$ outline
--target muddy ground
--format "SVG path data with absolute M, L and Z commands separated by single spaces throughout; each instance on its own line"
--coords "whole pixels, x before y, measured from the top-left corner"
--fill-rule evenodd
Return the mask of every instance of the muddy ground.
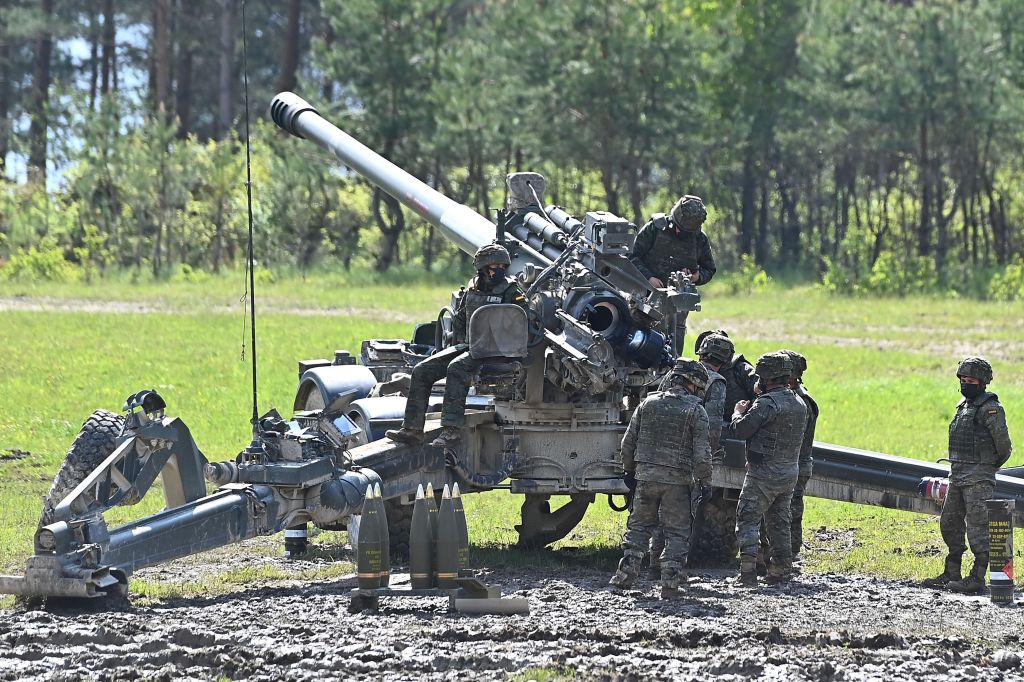
M 330 679 L 544 679 L 553 673 L 578 679 L 949 680 L 1024 680 L 1024 604 L 997 608 L 985 597 L 960 597 L 903 583 L 857 576 L 805 575 L 784 587 L 745 589 L 728 584 L 729 571 L 697 571 L 683 598 L 663 602 L 656 585 L 646 580 L 624 594 L 605 587 L 611 568 L 579 562 L 569 571 L 509 569 L 478 572 L 485 581 L 502 585 L 505 596 L 527 597 L 532 613 L 524 616 L 471 616 L 447 612 L 447 598 L 403 598 L 382 599 L 379 613 L 348 613 L 349 591 L 356 583 L 353 575 L 322 581 L 250 586 L 225 595 L 174 599 L 98 612 L 0 610 L 0 679 L 62 680 L 201 679 L 309 680 Z M 141 572 L 148 579 L 180 580 L 182 575 L 164 568 Z

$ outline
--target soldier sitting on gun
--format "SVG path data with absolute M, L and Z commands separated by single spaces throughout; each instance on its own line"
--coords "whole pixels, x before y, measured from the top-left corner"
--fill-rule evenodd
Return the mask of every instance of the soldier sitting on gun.
M 386 431 L 386 436 L 394 441 L 414 445 L 422 442 L 426 410 L 431 388 L 436 381 L 446 377 L 445 389 L 442 409 L 442 432 L 430 445 L 451 449 L 461 438 L 461 428 L 465 423 L 465 402 L 474 375 L 481 367 L 483 361 L 471 357 L 467 340 L 467 331 L 469 320 L 477 309 L 490 304 L 514 304 L 526 308 L 525 294 L 516 281 L 505 274 L 511 262 L 507 250 L 499 244 L 489 244 L 478 249 L 474 256 L 474 263 L 477 273 L 460 299 L 453 319 L 454 345 L 431 355 L 413 368 L 402 429 Z
M 708 418 L 698 396 L 707 383 L 707 371 L 695 361 L 680 360 L 668 376 L 664 385 L 665 391 L 648 396 L 633 414 L 621 445 L 623 467 L 628 477 L 635 481 L 633 505 L 622 542 L 624 555 L 609 585 L 622 589 L 630 587 L 637 577 L 643 556 L 648 550 L 652 532 L 661 523 L 666 545 L 660 558 L 662 597 L 673 597 L 686 579 L 685 569 L 692 525 L 690 499 L 695 479 L 700 486 L 708 485 L 712 473 Z
M 703 201 L 698 196 L 686 195 L 679 199 L 668 214 L 655 214 L 638 232 L 629 258 L 655 288 L 667 287 L 671 273 L 683 271 L 694 285 L 703 285 L 711 281 L 716 271 L 716 267 L 709 239 L 701 230 L 707 214 Z M 665 332 L 672 334 L 674 355 L 680 355 L 686 328 L 687 313 L 681 312 L 667 317 L 662 326 Z

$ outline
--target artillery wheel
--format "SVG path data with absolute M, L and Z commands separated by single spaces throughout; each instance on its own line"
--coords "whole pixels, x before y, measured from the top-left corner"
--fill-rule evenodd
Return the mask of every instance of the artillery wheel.
M 736 514 L 736 500 L 725 499 L 722 489 L 715 489 L 711 498 L 704 506 L 704 518 L 698 533 L 692 538 L 688 561 L 689 566 L 711 567 L 730 566 L 735 563 L 738 546 L 735 532 Z
M 391 500 L 385 500 L 384 504 L 389 528 L 390 552 L 392 559 L 399 559 L 406 560 L 409 556 L 410 530 L 414 505 L 410 504 L 406 505 L 402 504 L 400 498 Z
M 516 546 L 526 548 L 539 548 L 555 542 L 563 538 L 579 524 L 589 506 L 595 498 L 594 494 L 572 494 L 570 501 L 554 511 L 550 511 L 550 495 L 526 494 L 521 510 L 522 523 L 514 526 L 520 536 Z
M 106 410 L 96 410 L 84 423 L 79 433 L 72 444 L 44 500 L 44 506 L 39 525 L 43 526 L 51 523 L 55 507 L 114 451 L 124 423 L 124 417 Z

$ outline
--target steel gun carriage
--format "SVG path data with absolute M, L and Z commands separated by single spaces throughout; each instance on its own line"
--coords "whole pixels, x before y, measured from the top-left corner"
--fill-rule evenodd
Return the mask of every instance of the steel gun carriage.
M 24 576 L 0 576 L 0 592 L 30 596 L 93 597 L 125 592 L 128 575 L 141 568 L 257 536 L 289 531 L 298 538 L 310 523 L 325 529 L 343 529 L 360 510 L 368 485 L 381 484 L 394 552 L 406 552 L 413 497 L 418 486 L 458 483 L 465 493 L 501 489 L 524 496 L 518 530 L 520 546 L 545 546 L 568 535 L 598 495 L 627 495 L 618 448 L 630 411 L 671 361 L 659 322 L 672 312 L 700 309 L 696 288 L 677 278 L 668 289 L 655 290 L 627 259 L 635 227 L 614 214 L 595 210 L 578 219 L 556 206 L 532 206 L 499 212 L 497 224 L 442 195 L 336 128 L 296 95 L 281 92 L 271 104 L 271 115 L 280 128 L 330 150 L 346 165 L 422 217 L 466 253 L 495 240 L 509 248 L 514 272 L 528 293 L 531 313 L 527 318 L 517 306 L 484 306 L 469 321 L 469 347 L 485 361 L 468 404 L 466 433 L 456 451 L 398 444 L 382 436 L 400 423 L 404 410 L 401 375 L 451 338 L 451 307 L 415 330 L 411 340 L 364 340 L 358 361 L 346 351 L 336 351 L 333 360 L 302 360 L 291 420 L 272 410 L 257 422 L 253 442 L 232 461 L 209 463 L 180 418 L 167 416 L 164 401 L 154 390 L 129 396 L 123 416 L 100 410 L 87 420 L 48 498 Z M 930 479 L 948 476 L 948 467 L 816 442 L 814 475 L 805 494 L 829 499 L 937 514 L 940 503 L 920 493 Z M 715 467 L 713 493 L 691 555 L 708 563 L 735 559 L 734 514 L 744 466 L 743 443 L 727 442 L 726 460 Z M 116 505 L 135 504 L 148 492 L 160 475 L 167 504 L 163 512 L 109 530 L 102 514 Z M 999 475 L 996 496 L 1016 501 L 1016 523 L 1024 522 L 1024 479 Z M 439 421 L 427 420 L 427 438 L 439 429 Z M 552 497 L 566 502 L 552 510 Z

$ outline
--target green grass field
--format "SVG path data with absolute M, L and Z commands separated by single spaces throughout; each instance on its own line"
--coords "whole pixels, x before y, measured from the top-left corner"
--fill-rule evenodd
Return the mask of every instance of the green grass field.
M 21 570 L 30 551 L 41 499 L 83 420 L 96 408 L 119 410 L 127 394 L 153 386 L 166 398 L 169 413 L 181 416 L 210 460 L 232 458 L 249 440 L 250 395 L 249 351 L 241 358 L 248 333 L 239 297 L 244 289 L 240 275 L 195 283 L 74 285 L 0 283 L 0 504 L 0 572 Z M 810 359 L 805 381 L 823 409 L 817 432 L 820 440 L 928 460 L 944 457 L 947 427 L 959 397 L 954 371 L 959 357 L 982 353 L 994 363 L 993 387 L 1007 408 L 1012 435 L 1024 440 L 1024 305 L 927 298 L 890 299 L 836 298 L 808 287 L 770 290 L 747 296 L 727 296 L 712 285 L 704 293 L 704 312 L 691 316 L 691 333 L 716 326 L 728 329 L 748 359 L 783 346 L 799 350 Z M 380 277 L 337 275 L 282 280 L 259 285 L 258 312 L 260 411 L 275 407 L 288 414 L 294 394 L 298 358 L 329 357 L 336 347 L 357 351 L 362 338 L 409 336 L 414 321 L 430 319 L 447 300 L 454 280 L 438 283 L 410 277 L 396 287 Z M 855 571 L 895 577 L 920 577 L 940 570 L 942 546 L 936 518 L 812 499 L 805 518 L 806 571 Z M 466 498 L 477 564 L 517 561 L 504 547 L 514 540 L 520 499 L 499 491 Z M 609 565 L 626 520 L 599 499 L 579 528 L 559 545 Z M 161 504 L 153 495 L 138 507 L 113 514 L 114 522 L 157 510 Z M 133 588 L 159 597 L 160 586 L 133 583 Z M 248 576 L 236 570 L 224 576 L 224 583 L 244 582 Z M 1024 464 L 1024 445 L 1019 445 L 1010 464 Z M 323 533 L 318 542 L 338 542 L 335 534 Z M 199 590 L 217 590 L 215 580 L 202 583 Z M 1024 548 L 1024 534 L 1018 533 L 1016 546 Z M 280 551 L 280 545 L 268 544 L 266 551 Z

